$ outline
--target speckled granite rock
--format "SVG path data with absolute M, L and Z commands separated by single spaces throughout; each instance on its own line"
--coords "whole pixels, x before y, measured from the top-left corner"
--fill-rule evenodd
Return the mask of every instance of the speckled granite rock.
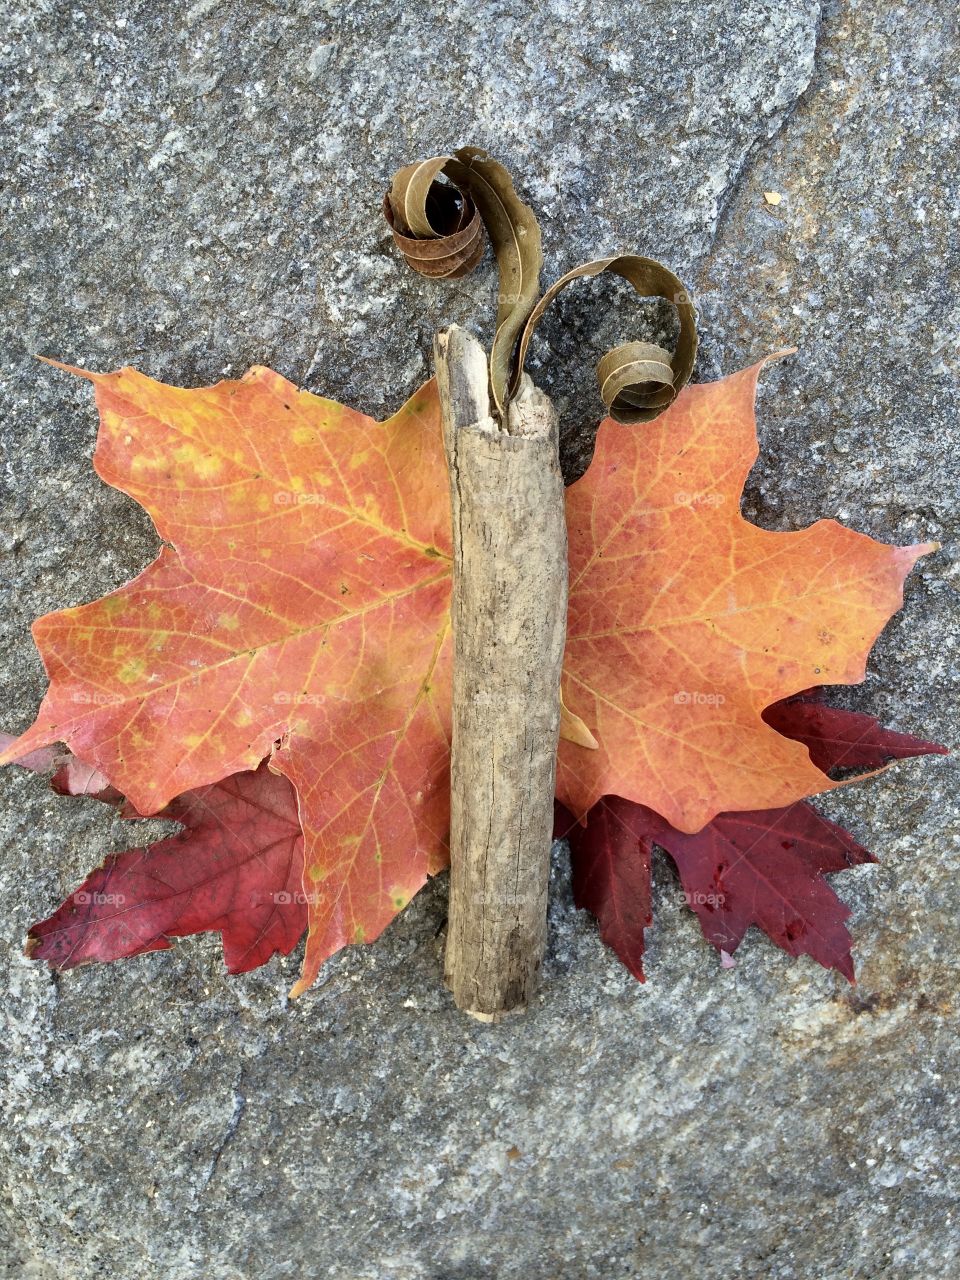
M 592 3 L 450 3 L 436 19 L 420 6 L 199 0 L 185 11 L 153 0 L 6 3 L 0 47 L 5 116 L 2 556 L 4 721 L 12 729 L 30 721 L 44 685 L 27 627 L 37 613 L 92 598 L 131 577 L 156 550 L 148 520 L 89 470 L 95 420 L 88 389 L 34 363 L 34 351 L 106 369 L 124 362 L 189 386 L 265 361 L 309 387 L 377 413 L 396 406 L 425 375 L 432 331 L 442 322 L 490 323 L 493 269 L 443 290 L 406 274 L 377 215 L 383 186 L 399 163 L 467 141 L 487 146 L 514 169 L 544 220 L 548 279 L 587 257 L 633 248 L 662 257 L 693 285 L 703 316 L 699 377 L 715 377 L 783 344 L 801 352 L 768 372 L 761 397 L 762 455 L 749 487 L 747 513 L 767 527 L 794 528 L 831 514 L 888 541 L 949 536 L 957 513 L 957 38 L 955 18 L 937 0 L 806 3 L 800 0 Z M 292 1007 L 284 1000 L 297 957 L 242 979 L 226 979 L 213 939 L 182 943 L 172 952 L 58 978 L 19 957 L 20 938 L 101 855 L 130 839 L 98 806 L 56 802 L 32 776 L 4 771 L 0 927 L 7 968 L 0 1228 L 10 1277 L 147 1280 L 469 1280 L 697 1276 L 779 1280 L 943 1277 L 958 1265 L 955 977 L 958 955 L 958 808 L 951 760 L 914 762 L 821 804 L 884 858 L 841 877 L 857 941 L 857 988 L 750 935 L 732 972 L 721 971 L 661 864 L 646 986 L 634 983 L 571 904 L 565 853 L 557 849 L 550 952 L 542 1000 L 527 1018 L 491 1031 L 460 1018 L 440 985 L 444 882 L 428 888 L 378 943 L 332 960 L 319 990 Z M 868 683 L 844 696 L 897 727 L 952 741 L 956 700 L 955 564 L 949 549 L 920 567 L 874 658 Z M 563 407 L 572 457 L 594 412 L 592 355 L 629 325 L 584 291 L 548 319 L 533 365 Z

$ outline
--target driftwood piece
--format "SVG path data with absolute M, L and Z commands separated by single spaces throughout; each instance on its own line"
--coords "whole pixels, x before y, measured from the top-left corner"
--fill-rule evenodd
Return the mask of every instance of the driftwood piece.
M 456 326 L 436 336 L 435 356 L 451 490 L 454 556 L 452 610 L 454 644 L 450 909 L 445 963 L 446 979 L 460 1008 L 478 1018 L 496 1022 L 510 1011 L 523 1009 L 536 991 L 546 938 L 547 897 L 560 705 L 560 681 L 567 613 L 567 550 L 562 479 L 558 463 L 558 420 L 550 400 L 525 377 L 503 425 L 490 414 L 487 357 L 477 340 Z

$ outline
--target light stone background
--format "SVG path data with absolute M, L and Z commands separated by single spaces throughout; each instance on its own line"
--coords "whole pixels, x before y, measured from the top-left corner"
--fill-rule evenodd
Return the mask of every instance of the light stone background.
M 957 21 L 943 0 L 735 0 L 542 0 L 455 0 L 443 6 L 201 0 L 188 7 L 155 0 L 6 0 L 0 5 L 3 106 L 3 720 L 14 731 L 31 721 L 45 682 L 27 630 L 36 614 L 94 598 L 132 577 L 157 550 L 149 520 L 90 470 L 96 419 L 88 386 L 35 363 L 38 351 L 105 370 L 126 362 L 180 385 L 204 384 L 263 361 L 303 385 L 379 414 L 395 407 L 427 376 L 431 333 L 444 321 L 489 325 L 493 267 L 448 288 L 412 278 L 393 251 L 378 209 L 388 177 L 402 163 L 472 141 L 508 163 L 543 219 L 548 280 L 586 258 L 632 249 L 661 257 L 693 286 L 703 322 L 698 378 L 717 377 L 785 344 L 801 353 L 766 372 L 759 404 L 763 455 L 749 482 L 744 510 L 763 526 L 786 530 L 832 515 L 889 542 L 952 537 L 958 501 Z M 819 805 L 883 857 L 838 879 L 853 914 L 859 986 L 783 954 L 754 932 L 725 973 L 659 864 L 646 986 L 633 981 L 571 902 L 566 852 L 556 849 L 551 944 L 541 1002 L 524 1020 L 492 1030 L 462 1019 L 439 980 L 445 882 L 430 886 L 377 944 L 333 959 L 314 995 L 286 1004 L 298 958 L 229 980 L 213 938 L 182 942 L 173 951 L 58 978 L 19 956 L 23 933 L 131 832 L 94 803 L 56 801 L 32 775 L 3 771 L 1 929 L 7 975 L 1 1223 L 9 1276 L 178 1280 L 477 1280 L 488 1277 L 924 1280 L 954 1275 L 960 1251 L 955 987 L 958 953 L 958 805 L 951 760 L 915 761 Z M 867 683 L 845 697 L 900 729 L 953 741 L 956 693 L 955 558 L 950 545 L 912 575 L 905 606 L 876 649 Z M 597 411 L 591 369 L 602 340 L 630 327 L 584 287 L 548 319 L 534 368 L 561 403 L 574 455 Z

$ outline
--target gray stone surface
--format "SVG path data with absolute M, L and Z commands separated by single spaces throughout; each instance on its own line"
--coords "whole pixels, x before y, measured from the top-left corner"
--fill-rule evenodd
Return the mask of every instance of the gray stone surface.
M 704 0 L 696 5 L 549 0 L 534 10 L 513 0 L 423 6 L 199 0 L 187 9 L 153 0 L 1 3 L 4 110 L 3 263 L 3 704 L 8 728 L 27 725 L 44 686 L 27 627 L 37 613 L 93 598 L 132 576 L 156 550 L 148 520 L 88 467 L 96 420 L 87 387 L 34 363 L 34 351 L 106 369 L 124 362 L 188 386 L 265 361 L 300 383 L 377 413 L 398 405 L 426 374 L 431 333 L 442 321 L 489 322 L 492 267 L 444 291 L 404 272 L 377 213 L 384 185 L 398 164 L 467 141 L 487 146 L 513 168 L 543 218 L 549 279 L 582 259 L 631 247 L 658 255 L 692 283 L 702 312 L 701 378 L 714 377 L 783 344 L 801 352 L 764 376 L 761 453 L 745 507 L 761 525 L 790 529 L 831 514 L 888 541 L 950 536 L 957 509 L 957 21 L 939 1 Z M 557 849 L 550 952 L 541 1002 L 526 1019 L 491 1030 L 464 1022 L 441 989 L 439 951 L 446 885 L 431 885 L 377 944 L 335 958 L 315 995 L 285 1003 L 297 957 L 240 980 L 225 977 L 214 940 L 185 941 L 172 952 L 58 978 L 19 957 L 21 937 L 126 831 L 95 804 L 57 802 L 20 770 L 4 771 L 0 909 L 7 979 L 0 1230 L 10 1277 L 409 1280 L 707 1277 L 928 1280 L 958 1269 L 957 1108 L 958 808 L 951 760 L 910 763 L 821 804 L 884 858 L 839 878 L 853 911 L 859 986 L 783 955 L 752 933 L 731 972 L 721 971 L 659 865 L 647 985 L 635 984 L 571 905 L 566 854 Z M 954 739 L 956 568 L 949 548 L 913 575 L 904 610 L 879 643 L 867 684 L 844 696 L 899 728 Z M 593 417 L 592 355 L 626 320 L 605 320 L 595 297 L 582 320 L 565 304 L 547 323 L 534 365 L 575 429 Z M 578 357 L 576 373 L 548 356 Z

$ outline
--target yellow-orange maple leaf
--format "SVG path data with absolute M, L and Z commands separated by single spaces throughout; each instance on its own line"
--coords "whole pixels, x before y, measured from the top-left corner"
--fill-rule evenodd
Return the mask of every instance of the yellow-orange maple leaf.
M 40 618 L 33 631 L 51 681 L 35 725 L 6 755 L 12 758 L 40 743 L 61 740 L 111 778 L 142 814 L 156 811 L 181 792 L 257 765 L 264 756 L 295 785 L 303 830 L 309 935 L 300 989 L 310 984 L 324 958 L 348 943 L 375 938 L 444 859 L 448 820 L 449 690 L 449 500 L 435 395 L 425 387 L 385 424 L 301 391 L 271 370 L 254 367 L 243 380 L 190 391 L 162 385 L 130 369 L 92 378 L 102 421 L 94 463 L 102 478 L 148 509 L 162 538 L 171 544 L 140 577 L 100 601 Z
M 579 817 L 606 793 L 641 802 L 659 813 L 680 831 L 695 833 L 719 813 L 781 807 L 834 785 L 811 762 L 806 747 L 775 732 L 760 719 L 765 706 L 809 686 L 861 682 L 870 648 L 886 621 L 902 604 L 903 581 L 916 560 L 936 546 L 890 547 L 826 519 L 797 532 L 770 532 L 750 524 L 740 513 L 741 490 L 758 452 L 753 406 L 761 363 L 719 381 L 687 387 L 668 411 L 647 428 L 625 428 L 608 419 L 601 425 L 593 463 L 567 496 L 571 580 L 564 704 L 593 730 L 600 747 L 591 753 L 564 741 L 559 754 L 558 795 Z
M 270 370 L 255 368 L 242 379 L 192 391 L 165 386 L 128 369 L 92 378 L 102 419 L 94 465 L 102 477 L 146 507 L 168 547 L 140 577 L 102 600 L 41 618 L 33 630 L 51 680 L 36 722 L 0 760 L 61 739 L 148 814 L 178 795 L 269 759 L 296 787 L 304 837 L 309 936 L 299 991 L 310 984 L 324 958 L 345 944 L 375 937 L 445 857 L 449 731 L 449 505 L 435 385 L 430 382 L 385 424 L 301 391 Z M 719 811 L 781 806 L 830 785 L 800 744 L 783 738 L 760 720 L 764 706 L 809 684 L 858 681 L 872 640 L 901 601 L 902 578 L 925 548 L 890 548 L 825 521 L 799 533 L 766 533 L 739 515 L 738 493 L 757 452 L 752 407 L 758 366 L 714 384 L 688 388 L 662 418 L 641 429 L 602 425 L 594 465 L 568 493 L 572 585 L 564 694 L 577 739 L 561 745 L 557 793 L 578 814 L 607 792 L 644 802 L 682 830 L 695 831 Z

